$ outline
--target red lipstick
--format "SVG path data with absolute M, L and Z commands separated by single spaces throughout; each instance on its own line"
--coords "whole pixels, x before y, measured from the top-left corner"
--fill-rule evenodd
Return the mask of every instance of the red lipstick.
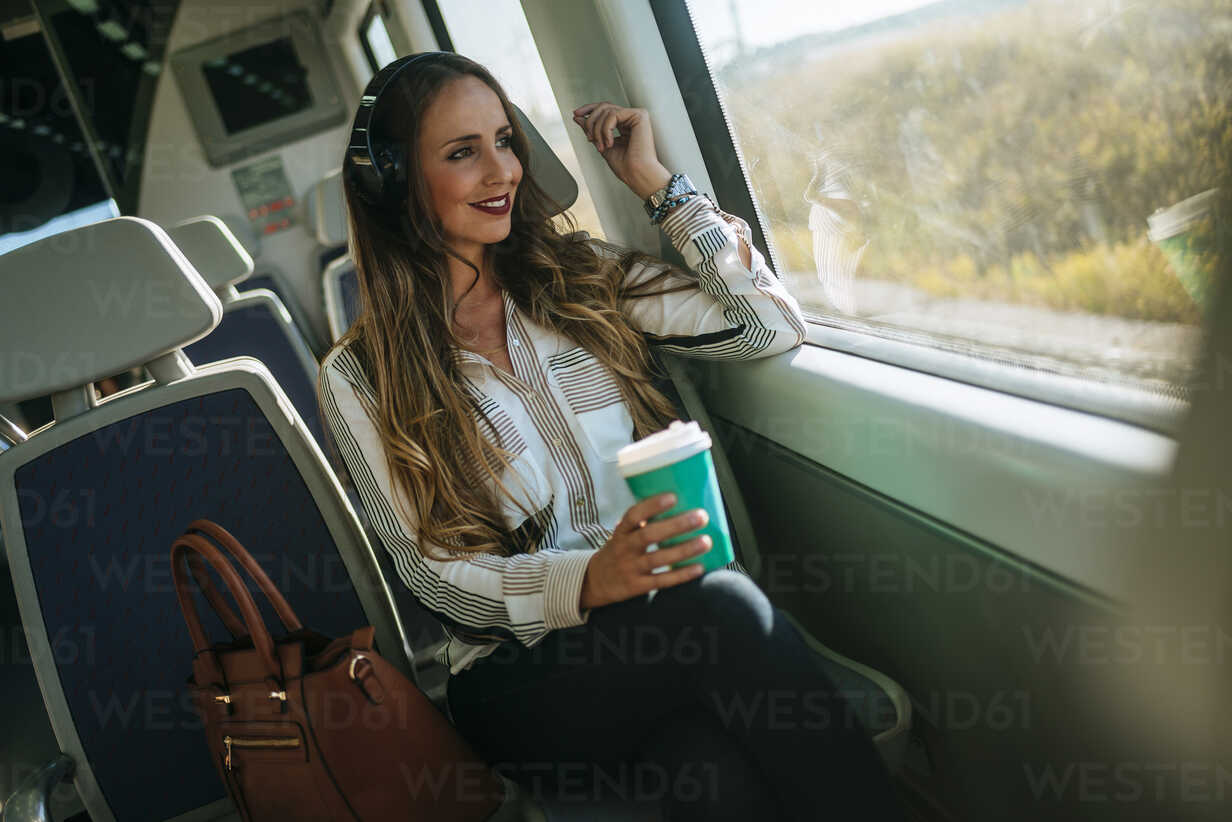
M 505 193 L 505 194 L 475 203 L 468 203 L 472 207 L 489 215 L 500 216 L 504 215 L 510 212 L 512 201 L 512 193 Z

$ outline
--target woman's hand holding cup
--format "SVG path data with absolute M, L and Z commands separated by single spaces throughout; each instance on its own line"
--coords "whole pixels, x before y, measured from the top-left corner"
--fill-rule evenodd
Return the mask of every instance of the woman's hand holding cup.
M 583 582 L 579 607 L 584 610 L 623 601 L 655 590 L 674 586 L 696 578 L 705 570 L 702 566 L 694 564 L 656 574 L 653 570 L 703 554 L 711 548 L 711 540 L 708 534 L 651 552 L 646 551 L 650 545 L 702 528 L 710 518 L 704 509 L 695 509 L 660 521 L 648 522 L 655 516 L 671 508 L 677 502 L 671 493 L 642 500 L 629 508 L 608 541 L 590 560 Z

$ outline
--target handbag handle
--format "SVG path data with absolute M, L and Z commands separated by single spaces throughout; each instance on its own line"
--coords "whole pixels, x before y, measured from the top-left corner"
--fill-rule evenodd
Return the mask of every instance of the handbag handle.
M 198 554 L 190 553 L 187 558 L 190 570 L 199 588 L 204 595 L 212 610 L 217 614 L 232 637 L 237 640 L 248 637 L 247 629 L 227 603 L 206 572 L 204 562 Z
M 261 566 L 232 534 L 216 523 L 208 519 L 202 518 L 189 523 L 185 533 L 201 532 L 209 536 L 234 558 L 256 583 L 269 601 L 287 633 L 302 630 L 302 624 L 289 604 Z M 220 596 L 215 600 L 202 584 L 202 589 L 213 608 L 237 639 L 244 634 L 236 634 L 231 626 L 239 622 Z M 209 576 L 194 574 L 199 584 Z M 219 609 L 220 603 L 225 611 Z
M 174 541 L 171 552 L 172 574 L 177 596 L 197 655 L 210 651 L 210 646 L 191 595 L 189 583 L 184 570 L 185 555 L 195 553 L 205 559 L 217 572 L 239 608 L 243 623 L 251 637 L 268 678 L 281 685 L 280 666 L 276 660 L 274 643 L 251 595 L 230 561 L 211 543 L 198 534 L 185 533 Z

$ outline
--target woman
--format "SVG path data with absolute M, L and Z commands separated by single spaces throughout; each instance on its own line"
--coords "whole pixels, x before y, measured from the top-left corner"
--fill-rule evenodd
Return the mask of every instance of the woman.
M 656 196 L 673 178 L 657 159 L 647 112 L 597 102 L 579 107 L 573 118 L 619 178 L 643 201 L 656 195 L 655 216 L 693 271 L 557 231 L 548 218 L 555 209 L 527 172 L 528 144 L 499 85 L 480 65 L 455 54 L 437 54 L 406 66 L 371 114 L 371 133 L 405 146 L 407 184 L 393 206 L 364 193 L 355 166 L 346 168 L 352 251 L 359 273 L 363 314 L 324 359 L 320 391 L 324 414 L 369 515 L 404 584 L 444 624 L 451 639 L 438 658 L 451 669 L 448 700 L 457 727 L 482 755 L 524 783 L 583 799 L 615 794 L 663 800 L 672 819 L 746 818 L 750 813 L 808 820 L 850 791 L 878 819 L 894 812 L 891 785 L 863 729 L 850 720 L 802 640 L 745 575 L 722 569 L 699 579 L 696 566 L 652 572 L 710 548 L 705 536 L 647 555 L 647 545 L 699 528 L 698 510 L 651 522 L 675 501 L 653 498 L 636 504 L 614 466 L 619 447 L 667 426 L 676 410 L 657 388 L 648 345 L 701 357 L 754 358 L 799 346 L 806 330 L 798 305 L 751 247 L 747 225 L 697 195 Z M 788 696 L 765 716 L 766 695 Z

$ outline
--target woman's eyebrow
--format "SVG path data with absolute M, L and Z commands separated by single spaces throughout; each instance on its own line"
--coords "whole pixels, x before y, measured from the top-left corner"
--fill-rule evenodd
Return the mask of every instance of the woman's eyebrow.
M 454 138 L 443 143 L 440 147 L 443 148 L 453 143 L 467 141 L 480 138 L 481 134 L 470 134 Z M 506 131 L 512 131 L 512 126 L 507 123 L 496 130 L 496 135 Z

